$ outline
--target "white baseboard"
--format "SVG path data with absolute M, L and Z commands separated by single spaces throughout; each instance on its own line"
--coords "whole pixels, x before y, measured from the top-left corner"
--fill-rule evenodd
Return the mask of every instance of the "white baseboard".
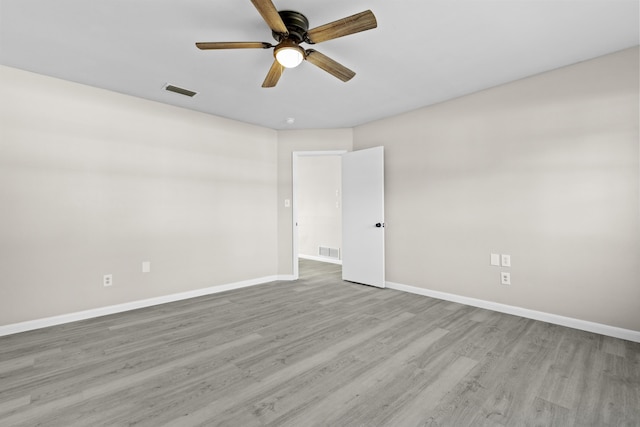
M 387 281 L 385 286 L 388 288 L 434 298 L 463 304 L 532 319 L 586 331 L 640 343 L 640 331 L 636 331 L 557 315 L 489 301 L 461 296 Z
M 151 306 L 222 292 L 237 289 L 273 282 L 277 280 L 288 280 L 286 279 L 280 279 L 284 276 L 267 276 L 265 277 L 205 288 L 184 292 L 114 305 L 72 313 L 0 326 L 0 336 L 8 335 L 42 328 L 82 320 L 128 311 Z
M 66 323 L 98 317 L 132 310 L 216 293 L 273 282 L 279 280 L 296 280 L 292 275 L 278 275 L 221 285 L 142 300 L 88 310 L 56 316 L 0 326 L 0 336 L 8 335 Z M 519 316 L 604 335 L 640 343 L 640 331 L 636 331 L 532 310 L 503 304 L 426 289 L 387 281 L 385 286 L 388 288 L 434 298 Z
M 298 257 L 304 259 L 329 263 L 335 264 L 342 265 L 342 260 L 318 256 L 307 255 L 303 255 L 299 254 Z

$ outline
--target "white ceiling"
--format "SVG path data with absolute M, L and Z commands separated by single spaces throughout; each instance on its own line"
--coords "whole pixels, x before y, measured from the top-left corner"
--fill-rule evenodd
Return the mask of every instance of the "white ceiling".
M 200 51 L 193 45 L 197 41 L 273 41 L 271 32 L 249 0 L 0 0 L 0 64 L 14 67 L 114 91 L 276 129 L 342 128 L 351 127 L 613 52 L 639 44 L 639 0 L 351 0 L 273 0 L 279 10 L 296 10 L 306 15 L 312 28 L 371 8 L 379 21 L 376 29 L 317 44 L 314 48 L 358 73 L 346 84 L 309 63 L 286 71 L 275 89 L 260 88 L 273 59 L 271 49 Z M 167 82 L 199 93 L 193 99 L 162 90 Z M 291 116 L 296 123 L 286 123 Z

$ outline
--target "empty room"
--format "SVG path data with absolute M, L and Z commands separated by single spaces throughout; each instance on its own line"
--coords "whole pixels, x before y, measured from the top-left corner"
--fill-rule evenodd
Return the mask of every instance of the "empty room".
M 640 0 L 294 1 L 290 0 L 88 1 L 0 0 L 0 426 L 640 426 Z

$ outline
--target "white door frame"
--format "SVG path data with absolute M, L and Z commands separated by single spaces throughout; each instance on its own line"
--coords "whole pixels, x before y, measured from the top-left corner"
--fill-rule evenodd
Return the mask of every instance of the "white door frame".
M 298 264 L 299 260 L 298 255 L 298 229 L 297 225 L 298 217 L 297 199 L 298 183 L 298 161 L 300 157 L 321 156 L 340 156 L 349 151 L 345 150 L 335 150 L 331 151 L 296 151 L 292 152 L 292 235 L 292 246 L 293 258 L 292 262 L 293 268 L 293 279 L 296 280 L 299 278 L 299 269 Z

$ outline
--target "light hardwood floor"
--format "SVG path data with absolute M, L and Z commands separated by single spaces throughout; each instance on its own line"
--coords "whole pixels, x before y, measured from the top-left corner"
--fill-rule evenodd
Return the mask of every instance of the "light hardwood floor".
M 196 426 L 552 426 L 640 426 L 640 344 L 476 308 L 386 289 L 382 290 L 340 281 L 340 266 L 301 260 L 301 281 L 277 282 L 0 338 L 0 426 Z

